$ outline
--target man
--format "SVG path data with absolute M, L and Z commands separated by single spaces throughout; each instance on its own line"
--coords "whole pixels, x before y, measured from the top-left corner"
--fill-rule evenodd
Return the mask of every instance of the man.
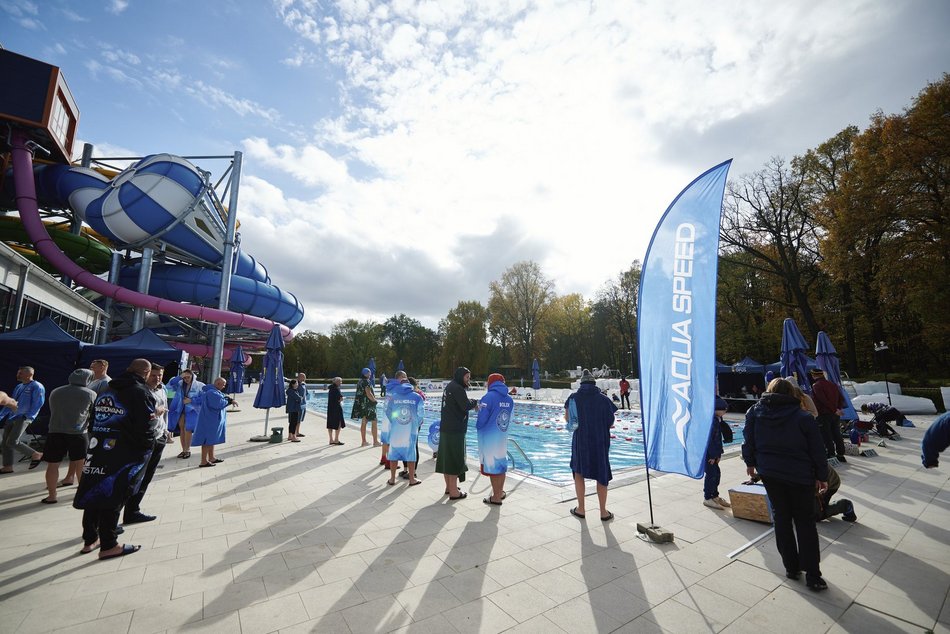
M 829 380 L 821 369 L 816 368 L 811 370 L 813 398 L 818 414 L 816 420 L 819 425 L 828 457 L 835 457 L 842 462 L 847 462 L 845 455 L 845 448 L 841 434 L 839 421 L 845 406 L 845 400 L 838 386 Z
M 476 424 L 480 460 L 482 473 L 487 474 L 491 482 L 492 492 L 489 497 L 483 498 L 483 503 L 491 505 L 501 505 L 506 497 L 504 489 L 508 464 L 507 451 L 508 430 L 513 412 L 513 400 L 508 394 L 508 389 L 503 374 L 493 373 L 487 378 L 487 391 L 479 403 Z
M 478 401 L 468 398 L 467 389 L 470 384 L 471 374 L 466 367 L 458 367 L 455 372 L 453 378 L 445 388 L 443 394 L 438 452 L 436 460 L 436 472 L 443 474 L 445 482 L 445 492 L 452 501 L 466 498 L 467 494 L 459 490 L 458 482 L 464 482 L 467 469 L 465 454 L 465 438 L 469 416 L 468 412 L 478 406 Z
M 137 492 L 130 496 L 125 505 L 123 524 L 131 524 L 147 522 L 157 519 L 156 515 L 149 515 L 141 512 L 140 506 L 148 487 L 161 460 L 168 434 L 168 407 L 167 396 L 163 381 L 164 367 L 154 362 L 146 380 L 146 384 L 155 402 L 155 424 L 153 430 L 153 443 L 151 456 L 145 466 L 141 484 Z
M 214 379 L 213 385 L 205 385 L 199 398 L 200 404 L 196 426 L 192 439 L 192 446 L 201 446 L 201 461 L 198 467 L 212 467 L 224 461 L 214 455 L 215 445 L 224 443 L 226 439 L 226 413 L 225 408 L 234 401 L 223 393 L 228 381 L 222 377 Z
M 573 430 L 571 466 L 575 487 L 577 506 L 570 511 L 572 515 L 580 519 L 585 519 L 586 493 L 585 479 L 595 479 L 601 520 L 606 522 L 614 519 L 614 514 L 608 510 L 606 505 L 608 484 L 612 477 L 609 458 L 610 432 L 617 406 L 597 388 L 595 378 L 590 371 L 585 369 L 581 377 L 579 389 L 570 396 L 565 403 L 565 419 Z
M 933 422 L 927 430 L 923 437 L 921 446 L 923 466 L 929 469 L 937 467 L 939 463 L 938 458 L 939 454 L 950 446 L 950 411 L 942 415 Z
M 18 369 L 17 378 L 19 382 L 12 395 L 13 405 L 5 407 L 0 413 L 0 421 L 6 421 L 3 428 L 2 445 L 2 468 L 0 474 L 13 472 L 14 456 L 16 451 L 31 458 L 29 469 L 34 469 L 42 461 L 42 453 L 36 452 L 21 439 L 26 430 L 36 417 L 45 402 L 45 387 L 34 379 L 34 367 L 23 366 Z
M 416 463 L 418 459 L 417 451 L 418 433 L 424 414 L 424 398 L 415 392 L 404 371 L 397 371 L 394 377 L 394 381 L 389 387 L 386 405 L 386 415 L 389 422 L 388 454 L 387 458 L 391 474 L 387 484 L 391 486 L 395 484 L 399 460 L 405 461 L 408 471 L 409 487 L 422 483 L 415 476 Z
M 621 404 L 621 408 L 626 409 L 631 409 L 629 393 L 630 395 L 630 383 L 624 375 L 619 383 Z
M 45 504 L 57 503 L 57 487 L 73 484 L 79 478 L 85 461 L 89 443 L 85 434 L 89 416 L 96 398 L 96 392 L 88 387 L 93 377 L 93 371 L 86 369 L 75 369 L 69 377 L 68 384 L 56 388 L 49 394 L 50 417 L 49 428 L 43 458 L 47 463 L 45 476 L 48 494 L 41 502 Z M 69 468 L 62 484 L 58 484 L 60 462 L 67 454 L 69 458 Z
M 128 369 L 109 384 L 109 388 L 97 397 L 94 407 L 90 453 L 73 505 L 83 510 L 83 553 L 88 553 L 99 547 L 99 560 L 123 556 L 139 552 L 141 545 L 118 544 L 117 529 L 121 508 L 138 490 L 155 441 L 155 428 L 159 424 L 155 413 L 155 400 L 146 383 L 152 364 L 146 359 L 139 358 L 132 361 Z
M 384 374 L 379 374 L 379 396 L 386 396 L 386 385 L 389 381 Z
M 299 431 L 307 413 L 307 402 L 309 397 L 308 392 L 305 373 L 301 372 L 297 374 L 297 390 L 301 397 L 301 409 L 299 419 L 297 437 L 305 437 L 305 435 L 299 432 Z
M 896 440 L 900 440 L 900 435 L 887 422 L 893 422 L 898 426 L 903 426 L 905 416 L 895 407 L 882 403 L 867 403 L 861 406 L 862 413 L 869 413 L 873 414 L 873 420 L 877 433 L 883 438 L 892 438 Z
M 721 470 L 719 463 L 724 452 L 724 440 L 723 429 L 729 429 L 729 436 L 725 440 L 731 442 L 731 429 L 723 419 L 728 410 L 728 403 L 717 394 L 714 403 L 714 414 L 707 445 L 705 474 L 704 475 L 704 506 L 719 510 L 724 510 L 732 505 L 721 497 L 718 488 L 721 481 Z
M 91 362 L 90 367 L 94 375 L 88 387 L 99 394 L 108 389 L 111 378 L 107 373 L 109 365 L 108 361 L 104 359 L 96 359 Z
M 378 447 L 382 445 L 378 441 L 378 429 L 376 409 L 377 402 L 375 396 L 369 368 L 362 368 L 361 377 L 356 387 L 353 405 L 350 416 L 352 420 L 361 420 L 361 446 L 367 446 L 366 431 L 368 421 L 372 422 L 372 428 L 373 446 Z
M 829 464 L 828 486 L 827 490 L 822 494 L 816 494 L 816 521 L 820 521 L 828 519 L 837 514 L 842 514 L 842 519 L 853 524 L 857 519 L 853 503 L 851 500 L 843 498 L 831 503 L 832 496 L 839 490 L 841 482 L 840 477 L 834 469 Z

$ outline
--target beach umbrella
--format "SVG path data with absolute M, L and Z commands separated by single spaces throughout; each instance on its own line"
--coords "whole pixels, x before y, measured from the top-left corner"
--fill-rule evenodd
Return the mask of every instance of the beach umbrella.
M 539 361 L 535 358 L 532 365 L 533 386 L 534 391 L 540 389 L 540 370 Z
M 845 401 L 845 406 L 841 418 L 848 420 L 857 420 L 858 416 L 847 392 L 842 388 L 839 358 L 835 348 L 824 331 L 820 331 L 817 336 L 816 349 L 816 364 L 825 374 L 830 381 L 838 385 Z
M 374 357 L 370 357 L 366 367 L 370 370 L 370 375 L 369 379 L 371 383 L 376 375 L 376 363 Z
M 810 384 L 807 378 L 807 370 L 808 362 L 805 352 L 807 345 L 793 318 L 785 318 L 783 325 L 783 331 L 780 360 L 781 364 L 781 375 L 785 377 L 796 376 L 798 383 L 802 390 L 810 394 L 811 390 Z
M 263 369 L 258 392 L 255 398 L 253 407 L 266 410 L 264 434 L 263 438 L 267 441 L 267 434 L 270 408 L 277 407 L 283 407 L 286 403 L 286 391 L 283 368 L 283 355 L 284 343 L 280 331 L 279 326 L 275 324 L 265 346 L 266 351 L 263 361 Z
M 396 369 L 397 373 L 399 371 L 404 371 L 405 369 L 404 364 L 402 359 L 400 359 L 397 365 Z
M 228 379 L 227 392 L 233 394 L 243 393 L 244 389 L 244 376 L 246 361 L 246 357 L 241 346 L 237 346 L 234 350 L 230 359 L 230 363 Z

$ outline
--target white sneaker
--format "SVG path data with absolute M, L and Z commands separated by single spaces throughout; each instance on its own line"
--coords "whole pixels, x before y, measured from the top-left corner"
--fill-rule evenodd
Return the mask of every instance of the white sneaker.
M 731 504 L 729 502 L 724 499 L 720 497 L 716 497 L 715 500 L 719 505 L 725 508 L 730 508 Z
M 704 506 L 715 509 L 720 510 L 725 510 L 724 507 L 719 504 L 716 499 L 706 499 L 703 503 Z

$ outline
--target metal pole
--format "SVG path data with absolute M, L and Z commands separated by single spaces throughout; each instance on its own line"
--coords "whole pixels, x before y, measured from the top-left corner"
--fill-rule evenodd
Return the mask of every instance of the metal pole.
M 885 370 L 884 374 L 886 391 L 887 395 L 888 401 L 889 406 L 892 406 L 892 402 L 887 375 L 887 373 Z
M 19 277 L 16 294 L 16 301 L 13 321 L 10 329 L 13 330 L 20 328 L 23 311 L 23 307 L 26 299 L 25 290 L 31 266 L 28 264 L 21 264 L 20 267 Z
M 137 289 L 139 293 L 148 294 L 154 252 L 151 247 L 145 247 L 142 252 Z M 132 332 L 136 332 L 142 329 L 144 325 L 145 309 L 141 307 L 135 307 L 133 315 L 132 328 Z
M 100 340 L 96 343 L 107 343 L 109 339 L 113 325 L 114 319 L 114 308 L 115 300 L 110 296 L 105 297 L 104 311 L 105 313 L 104 326 L 100 331 Z M 114 251 L 112 255 L 108 280 L 112 284 L 117 284 L 122 260 L 122 254 Z
M 222 260 L 222 273 L 218 309 L 227 310 L 229 301 L 235 241 L 239 189 L 243 156 L 242 152 L 235 151 L 233 161 L 233 171 L 228 208 L 227 229 Z M 226 325 L 219 323 L 215 328 L 211 365 L 211 375 L 212 379 L 220 376 L 223 356 Z

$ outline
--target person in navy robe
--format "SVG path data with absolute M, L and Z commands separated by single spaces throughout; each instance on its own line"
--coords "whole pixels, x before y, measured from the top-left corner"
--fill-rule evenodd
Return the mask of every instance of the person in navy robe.
M 384 446 L 388 447 L 387 457 L 391 475 L 387 485 L 395 485 L 399 460 L 404 461 L 408 470 L 409 487 L 422 483 L 415 476 L 415 469 L 418 458 L 417 450 L 418 434 L 424 413 L 424 398 L 415 391 L 409 381 L 406 373 L 400 370 L 396 372 L 394 379 L 387 387 L 387 397 L 385 409 L 388 431 Z
M 571 510 L 571 514 L 579 518 L 585 518 L 585 479 L 595 479 L 602 522 L 612 520 L 615 516 L 606 508 L 607 488 L 612 476 L 609 460 L 610 430 L 618 407 L 598 389 L 595 378 L 590 371 L 585 369 L 581 378 L 579 389 L 568 398 L 565 404 L 565 418 L 569 428 L 573 428 L 572 451 L 570 464 L 573 475 L 578 505 Z
M 509 395 L 504 375 L 493 373 L 487 379 L 488 390 L 479 403 L 476 424 L 479 452 L 482 472 L 489 477 L 492 488 L 491 496 L 483 499 L 484 504 L 501 505 L 506 496 L 504 486 L 508 464 L 507 451 L 508 431 L 513 411 L 513 400 Z
M 214 446 L 225 442 L 226 414 L 225 409 L 233 401 L 223 392 L 228 382 L 222 377 L 218 377 L 212 385 L 205 385 L 197 400 L 199 408 L 195 430 L 192 437 L 192 447 L 201 446 L 201 461 L 198 467 L 212 467 L 224 461 L 214 455 Z

